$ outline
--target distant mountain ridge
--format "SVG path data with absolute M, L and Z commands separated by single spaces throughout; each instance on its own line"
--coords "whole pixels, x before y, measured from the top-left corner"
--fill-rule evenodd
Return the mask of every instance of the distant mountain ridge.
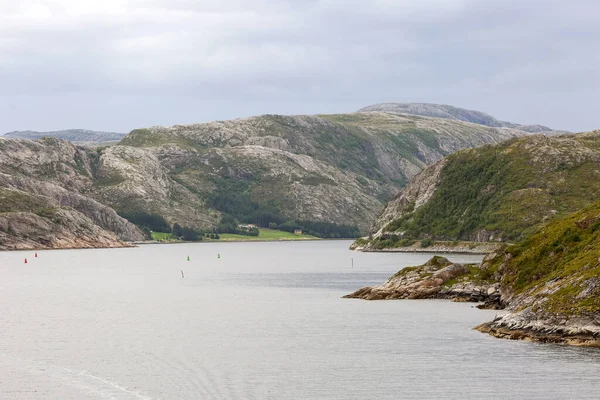
M 492 116 L 483 112 L 465 109 L 448 105 L 435 104 L 429 103 L 379 103 L 362 108 L 357 112 L 371 112 L 375 111 L 402 114 L 420 115 L 430 117 L 448 119 L 478 124 L 491 127 L 510 128 L 517 129 L 529 133 L 562 134 L 571 132 L 554 130 L 544 125 L 523 125 L 499 120 Z
M 64 130 L 41 132 L 28 130 L 24 131 L 14 131 L 4 134 L 3 137 L 8 138 L 17 138 L 34 140 L 44 137 L 53 137 L 76 143 L 90 143 L 113 142 L 121 140 L 126 134 L 122 133 L 89 130 L 85 129 L 68 129 Z
M 297 116 L 266 115 L 248 118 L 199 124 L 135 129 L 115 145 L 93 148 L 50 137 L 37 140 L 9 139 L 0 135 L 0 233 L 0 248 L 63 247 L 84 247 L 96 240 L 106 246 L 119 246 L 124 241 L 143 240 L 143 233 L 114 212 L 144 212 L 161 216 L 170 224 L 176 223 L 210 232 L 230 216 L 243 223 L 257 223 L 264 226 L 302 221 L 355 226 L 365 233 L 381 208 L 414 176 L 425 167 L 458 150 L 490 143 L 497 143 L 525 134 L 519 130 L 491 127 L 444 119 L 376 112 L 331 115 Z M 53 239 L 52 232 L 61 232 L 60 242 Z

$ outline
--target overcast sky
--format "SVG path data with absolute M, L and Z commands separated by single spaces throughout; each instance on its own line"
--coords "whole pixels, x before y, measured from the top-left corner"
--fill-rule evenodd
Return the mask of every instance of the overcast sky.
M 127 132 L 136 127 L 192 123 L 270 113 L 301 114 L 348 112 L 378 102 L 419 102 L 442 103 L 483 111 L 501 119 L 526 124 L 541 123 L 553 128 L 577 131 L 600 129 L 600 1 L 594 0 L 281 0 L 62 0 L 58 1 L 0 0 L 0 133 L 13 130 L 48 130 L 76 128 Z

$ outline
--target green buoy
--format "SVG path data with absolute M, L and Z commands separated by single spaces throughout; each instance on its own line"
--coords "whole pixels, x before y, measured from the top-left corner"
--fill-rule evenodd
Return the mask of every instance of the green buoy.
M 217 258 L 220 259 L 220 255 L 219 253 Z
M 190 261 L 190 257 L 188 255 L 187 257 L 187 261 Z

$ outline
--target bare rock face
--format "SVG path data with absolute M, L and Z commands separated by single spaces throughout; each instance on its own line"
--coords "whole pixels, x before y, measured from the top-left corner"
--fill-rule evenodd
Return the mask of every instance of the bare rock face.
M 365 287 L 351 294 L 344 296 L 344 298 L 356 298 L 368 300 L 417 299 L 439 298 L 452 299 L 459 301 L 470 301 L 477 302 L 499 298 L 499 293 L 496 284 L 477 283 L 472 281 L 470 276 L 471 270 L 470 266 L 452 263 L 447 258 L 435 256 L 424 265 L 417 267 L 410 267 L 402 269 L 383 284 L 375 287 Z
M 144 240 L 145 236 L 138 228 L 121 217 L 111 208 L 93 199 L 92 190 L 94 186 L 96 163 L 94 156 L 96 152 L 83 149 L 65 141 L 52 138 L 45 138 L 38 141 L 0 139 L 0 211 L 3 222 L 0 237 L 0 248 L 9 249 L 28 248 L 125 247 L 124 241 L 135 241 Z
M 82 214 L 74 210 L 59 209 L 43 216 L 30 213 L 10 213 L 0 215 L 0 250 L 51 249 L 82 248 L 123 247 L 131 246 L 118 239 L 116 235 L 100 228 Z
M 377 236 L 383 233 L 385 226 L 393 220 L 401 217 L 417 209 L 428 202 L 435 192 L 443 169 L 448 159 L 444 158 L 423 171 L 405 188 L 391 201 L 388 204 L 374 222 L 372 229 Z
M 137 227 L 121 217 L 111 208 L 79 193 L 69 191 L 55 184 L 28 178 L 7 175 L 0 172 L 0 188 L 12 189 L 20 191 L 43 198 L 48 201 L 48 208 L 71 208 L 80 212 L 101 228 L 114 233 L 122 240 L 127 241 L 140 241 L 145 239 L 144 235 Z

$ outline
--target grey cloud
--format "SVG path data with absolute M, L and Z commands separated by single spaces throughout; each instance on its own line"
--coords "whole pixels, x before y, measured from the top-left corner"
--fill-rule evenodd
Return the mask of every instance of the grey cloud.
M 373 102 L 408 101 L 443 103 L 485 111 L 501 119 L 524 123 L 541 123 L 558 129 L 585 130 L 600 128 L 594 100 L 600 83 L 600 29 L 595 22 L 600 15 L 600 5 L 595 1 L 524 0 L 519 2 L 462 0 L 386 1 L 367 2 L 355 0 L 289 1 L 249 0 L 206 1 L 162 0 L 128 2 L 117 0 L 79 2 L 75 0 L 0 2 L 0 131 L 23 129 L 47 130 L 74 127 L 123 131 L 146 125 L 186 123 L 270 113 L 296 114 L 352 111 Z

